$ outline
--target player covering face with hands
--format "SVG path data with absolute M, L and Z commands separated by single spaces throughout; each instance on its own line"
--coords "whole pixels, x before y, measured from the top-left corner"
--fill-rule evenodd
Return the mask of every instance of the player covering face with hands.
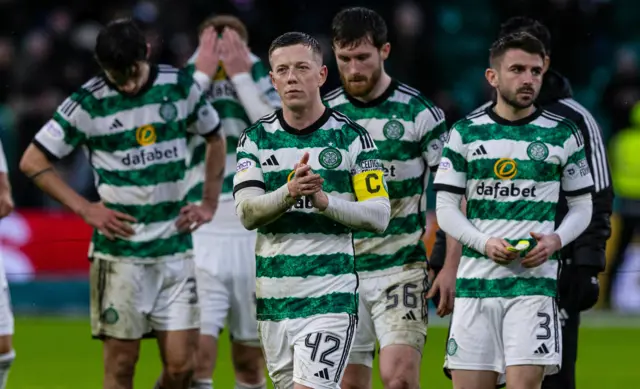
M 212 379 L 217 359 L 217 344 L 225 324 L 232 344 L 231 350 L 236 389 L 259 389 L 265 387 L 264 362 L 257 331 L 255 288 L 255 254 L 256 232 L 246 230 L 236 214 L 233 199 L 233 177 L 236 171 L 236 146 L 243 131 L 260 118 L 280 107 L 281 102 L 271 83 L 267 66 L 248 49 L 249 34 L 243 22 L 232 15 L 216 15 L 205 20 L 200 27 L 200 49 L 192 58 L 188 66 L 197 68 L 194 75 L 208 99 L 218 112 L 229 147 L 226 154 L 226 166 L 218 210 L 213 220 L 193 233 L 199 302 L 201 309 L 201 326 L 196 369 L 192 389 L 210 389 L 216 386 Z M 190 161 L 187 199 L 195 204 L 200 200 L 204 183 L 205 144 L 202 139 L 195 137 L 188 143 L 192 157 Z

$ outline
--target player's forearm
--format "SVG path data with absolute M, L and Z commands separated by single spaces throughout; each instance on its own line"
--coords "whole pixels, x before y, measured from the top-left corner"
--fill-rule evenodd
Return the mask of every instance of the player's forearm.
M 485 253 L 485 247 L 486 243 L 491 237 L 477 229 L 466 217 L 460 208 L 461 202 L 463 196 L 443 191 L 438 191 L 436 202 L 436 213 L 439 226 L 450 236 L 464 245 L 472 248 L 481 253 Z
M 377 233 L 381 233 L 385 231 L 388 225 L 390 217 L 390 204 L 388 198 L 384 197 L 377 197 L 362 201 L 356 202 L 344 200 L 327 194 L 328 202 L 327 208 L 322 212 L 324 215 L 342 224 L 355 229 Z
M 203 189 L 202 204 L 210 206 L 215 210 L 217 206 L 222 187 L 224 177 L 226 157 L 226 140 L 222 133 L 218 132 L 217 134 L 210 136 L 207 140 L 207 145 L 205 161 L 205 179 Z
M 591 220 L 593 210 L 591 194 L 588 193 L 583 195 L 572 197 L 567 197 L 568 211 L 562 222 L 555 232 L 560 238 L 561 243 L 563 247 L 570 243 L 583 233 L 588 226 Z
M 457 270 L 460 260 L 462 253 L 462 246 L 456 239 L 451 236 L 447 234 L 446 237 L 446 254 L 444 263 L 443 268 L 447 268 Z
M 263 97 L 263 93 L 259 90 L 258 86 L 249 73 L 240 73 L 231 77 L 231 81 L 237 94 L 239 99 L 243 106 L 247 115 L 253 123 L 262 117 L 274 111 L 274 109 Z
M 38 187 L 50 196 L 69 208 L 75 213 L 81 215 L 83 211 L 90 203 L 69 186 L 57 173 L 52 165 L 41 151 L 32 144 L 30 144 L 25 152 L 20 163 L 20 168 L 23 173 L 33 180 Z
M 265 194 L 263 189 L 251 187 L 241 189 L 235 193 L 236 211 L 244 227 L 250 231 L 270 223 L 277 219 L 295 204 L 295 200 L 290 196 L 287 183 L 275 191 Z

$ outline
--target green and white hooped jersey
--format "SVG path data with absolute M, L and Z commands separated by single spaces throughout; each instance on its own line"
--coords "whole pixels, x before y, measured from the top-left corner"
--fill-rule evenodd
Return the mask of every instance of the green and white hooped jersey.
M 310 199 L 302 197 L 292 208 L 272 222 L 259 228 L 256 241 L 257 315 L 258 320 L 278 321 L 322 314 L 339 313 L 357 314 L 358 306 L 357 286 L 358 280 L 355 267 L 352 229 L 335 221 L 312 206 Z M 327 108 L 323 116 L 315 123 L 303 130 L 292 129 L 284 120 L 281 109 L 264 117 L 244 132 L 239 141 L 237 152 L 238 161 L 234 181 L 234 195 L 246 188 L 260 188 L 269 194 L 289 182 L 294 166 L 307 151 L 310 155 L 308 165 L 324 178 L 323 190 L 332 196 L 351 201 L 362 201 L 375 197 L 387 197 L 377 148 L 366 130 L 340 113 Z
M 108 208 L 128 214 L 138 219 L 132 227 L 136 232 L 132 237 L 110 240 L 95 230 L 89 255 L 98 258 L 139 262 L 156 262 L 190 257 L 192 249 L 191 234 L 179 233 L 174 225 L 181 208 L 186 204 L 185 191 L 187 167 L 187 137 L 189 133 L 207 136 L 216 133 L 220 127 L 220 120 L 189 72 L 164 65 L 152 65 L 148 82 L 136 96 L 123 95 L 103 76 L 94 77 L 60 105 L 50 121 L 35 135 L 34 144 L 52 159 L 63 158 L 78 147 L 83 147 L 95 174 L 95 183 L 101 199 Z
M 366 232 L 355 232 L 358 274 L 362 277 L 371 277 L 400 272 L 408 266 L 426 266 L 426 251 L 422 238 L 425 230 L 426 218 L 426 190 L 429 180 L 429 173 L 437 169 L 447 131 L 444 113 L 416 90 L 394 80 L 381 96 L 370 102 L 364 103 L 353 98 L 346 93 L 342 87 L 324 96 L 325 104 L 345 115 L 367 129 L 376 144 L 381 156 L 391 204 L 391 216 L 389 224 L 385 232 L 381 234 Z
M 557 203 L 561 186 L 569 197 L 589 193 L 593 188 L 593 182 L 583 147 L 583 138 L 577 126 L 569 120 L 539 108 L 535 113 L 526 118 L 513 122 L 501 118 L 493 111 L 493 107 L 489 107 L 456 123 L 451 130 L 435 180 L 435 189 L 465 195 L 467 199 L 467 217 L 477 229 L 493 237 L 504 238 L 514 246 L 520 240 L 528 240 L 531 246 L 523 252 L 523 256 L 536 246 L 536 241 L 530 236 L 530 232 L 548 234 L 553 232 Z M 498 265 L 483 254 L 464 246 L 457 276 L 456 297 L 469 298 L 510 297 L 532 295 L 555 296 L 557 287 L 558 259 L 556 254 L 541 266 L 530 269 L 523 268 L 518 260 L 507 266 Z
M 244 130 L 250 126 L 252 122 L 247 115 L 232 83 L 228 78 L 222 66 L 220 66 L 210 85 L 209 89 L 204 92 L 208 99 L 219 114 L 227 144 L 227 154 L 224 179 L 220 198 L 220 202 L 233 200 L 233 177 L 235 173 L 236 159 L 235 155 L 238 139 Z M 189 202 L 197 203 L 201 201 L 204 181 L 204 165 L 206 145 L 202 137 L 195 136 L 190 139 L 188 144 L 191 155 L 189 163 L 189 181 L 187 198 Z M 270 104 L 275 110 L 281 106 L 281 101 L 270 80 L 268 67 L 255 55 L 249 54 L 253 64 L 251 71 L 251 75 L 262 94 L 262 98 Z M 188 69 L 193 72 L 196 68 L 193 64 L 197 56 L 197 51 L 189 61 Z

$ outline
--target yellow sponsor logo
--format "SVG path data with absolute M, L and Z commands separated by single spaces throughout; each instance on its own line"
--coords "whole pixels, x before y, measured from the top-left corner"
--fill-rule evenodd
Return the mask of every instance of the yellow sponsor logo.
M 353 176 L 353 185 L 357 200 L 362 201 L 377 197 L 388 197 L 388 194 L 386 184 L 384 180 L 384 174 L 382 170 L 372 170 L 359 173 Z
M 517 174 L 517 165 L 514 159 L 506 158 L 500 158 L 494 165 L 494 173 L 498 179 L 506 180 L 514 178 Z
M 139 127 L 136 131 L 136 141 L 142 146 L 146 146 L 154 144 L 156 141 L 157 137 L 155 129 L 152 125 L 144 125 L 146 126 Z

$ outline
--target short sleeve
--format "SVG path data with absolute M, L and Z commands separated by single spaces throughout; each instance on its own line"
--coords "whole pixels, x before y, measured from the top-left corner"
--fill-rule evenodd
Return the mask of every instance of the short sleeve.
M 68 97 L 56 110 L 52 118 L 37 132 L 33 141 L 34 145 L 44 152 L 50 160 L 56 160 L 69 155 L 72 151 L 86 142 L 88 133 L 91 127 L 91 119 L 88 113 L 82 107 L 81 102 L 82 98 L 85 94 L 81 92 Z
M 417 115 L 415 121 L 416 129 L 420 144 L 420 148 L 424 159 L 429 167 L 431 171 L 435 172 L 440 162 L 445 141 L 446 141 L 447 130 L 444 112 L 436 107 L 428 107 Z
M 562 177 L 561 184 L 566 196 L 577 196 L 588 193 L 594 190 L 594 184 L 593 179 L 588 162 L 587 163 L 584 147 L 584 140 L 579 129 L 574 126 L 570 126 L 572 131 L 571 135 L 564 144 L 565 155 L 566 159 L 562 167 Z
M 375 143 L 366 129 L 353 123 L 354 129 L 357 135 L 349 147 L 349 153 L 351 160 L 351 178 L 355 196 L 357 201 L 364 201 L 373 198 L 381 197 L 388 198 L 388 189 L 385 181 L 383 168 L 378 150 Z
M 187 127 L 189 132 L 206 137 L 216 134 L 221 129 L 221 122 L 218 113 L 209 102 L 199 86 L 190 73 L 189 75 L 193 81 L 190 86 L 187 101 L 188 116 L 187 117 Z
M 454 126 L 449 133 L 447 142 L 444 147 L 438 169 L 434 179 L 434 190 L 439 191 L 445 191 L 457 194 L 465 194 L 466 190 L 467 176 L 467 170 L 466 149 L 459 131 Z
M 237 192 L 250 187 L 262 189 L 266 191 L 263 175 L 259 158 L 258 148 L 255 137 L 255 131 L 251 131 L 253 127 L 244 131 L 240 137 L 236 151 L 237 158 L 236 171 L 233 181 L 233 192 L 235 197 Z

